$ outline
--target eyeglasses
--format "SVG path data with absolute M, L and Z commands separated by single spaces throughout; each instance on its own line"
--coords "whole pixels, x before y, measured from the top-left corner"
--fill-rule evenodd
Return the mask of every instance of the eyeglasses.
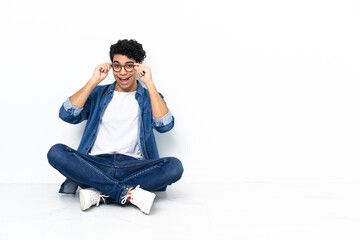
M 117 62 L 113 62 L 112 66 L 113 70 L 113 71 L 118 72 L 120 72 L 122 68 L 123 67 L 124 67 L 127 72 L 131 72 L 134 68 L 135 65 L 131 62 L 127 63 L 126 62 L 124 66 L 123 66 L 119 63 Z

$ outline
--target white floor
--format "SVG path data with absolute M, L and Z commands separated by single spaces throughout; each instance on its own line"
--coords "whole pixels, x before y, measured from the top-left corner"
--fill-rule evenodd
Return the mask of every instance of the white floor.
M 166 193 L 157 193 L 157 197 L 150 215 L 143 214 L 133 205 L 121 206 L 116 204 L 94 207 L 84 212 L 80 210 L 78 196 L 57 194 L 58 184 L 0 184 L 0 189 L 2 196 L 0 207 L 0 224 L 1 232 L 0 239 L 141 239 L 237 239 L 241 240 L 252 239 L 296 240 L 321 239 L 360 239 L 360 183 L 275 183 L 247 182 L 235 184 L 193 184 L 189 185 L 180 182 L 170 187 Z

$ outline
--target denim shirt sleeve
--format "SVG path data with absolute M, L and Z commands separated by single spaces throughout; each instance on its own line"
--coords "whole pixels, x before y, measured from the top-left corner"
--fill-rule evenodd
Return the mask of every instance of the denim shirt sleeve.
M 170 124 L 172 122 L 173 118 L 173 116 L 170 110 L 167 111 L 169 112 L 162 117 L 160 118 L 154 118 L 153 116 L 154 125 L 155 127 L 159 127 Z
M 154 118 L 153 116 L 153 126 L 158 132 L 162 133 L 170 131 L 173 128 L 175 119 L 170 110 L 168 110 L 168 113 L 167 113 L 163 116 L 159 118 Z M 162 94 L 160 92 L 159 94 L 165 103 L 166 103 Z
M 73 105 L 70 100 L 70 97 L 68 97 L 64 103 L 63 105 L 64 109 L 68 112 L 73 116 L 75 117 L 79 115 L 83 109 L 84 108 L 79 108 Z
M 59 112 L 59 117 L 66 122 L 73 124 L 75 124 L 79 123 L 88 118 L 88 113 L 90 109 L 89 98 L 88 99 L 85 104 L 83 108 L 79 108 L 73 105 L 70 100 L 69 96 L 64 103 L 62 105 Z

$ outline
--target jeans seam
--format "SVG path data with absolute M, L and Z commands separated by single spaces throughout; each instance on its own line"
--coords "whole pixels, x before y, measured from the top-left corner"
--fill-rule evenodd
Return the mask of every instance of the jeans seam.
M 124 182 L 125 182 L 134 178 L 140 175 L 153 169 L 159 166 L 157 165 L 154 166 L 150 168 L 148 168 L 139 172 L 134 175 L 130 176 L 132 177 L 125 178 L 121 181 Z
M 134 167 L 142 165 L 144 165 L 144 163 L 139 160 L 140 162 L 136 164 L 129 165 L 123 166 L 114 165 L 114 168 L 123 168 Z M 150 164 L 154 162 L 158 162 L 157 161 L 160 163 L 166 162 L 166 160 L 164 159 L 155 159 L 155 160 L 147 162 L 146 164 Z M 163 161 L 158 161 L 161 160 Z

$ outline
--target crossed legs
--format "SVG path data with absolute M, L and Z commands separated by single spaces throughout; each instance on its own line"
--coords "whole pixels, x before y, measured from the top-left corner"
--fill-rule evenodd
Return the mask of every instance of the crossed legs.
M 93 156 L 80 153 L 73 149 L 63 144 L 56 144 L 50 148 L 47 156 L 49 163 L 63 175 L 83 187 L 92 187 L 102 192 L 107 195 L 113 200 L 120 203 L 130 188 L 140 185 L 143 190 L 154 191 L 164 189 L 181 178 L 183 172 L 183 168 L 180 160 L 174 157 L 168 157 L 150 160 L 139 160 L 126 155 L 116 154 L 106 154 Z

